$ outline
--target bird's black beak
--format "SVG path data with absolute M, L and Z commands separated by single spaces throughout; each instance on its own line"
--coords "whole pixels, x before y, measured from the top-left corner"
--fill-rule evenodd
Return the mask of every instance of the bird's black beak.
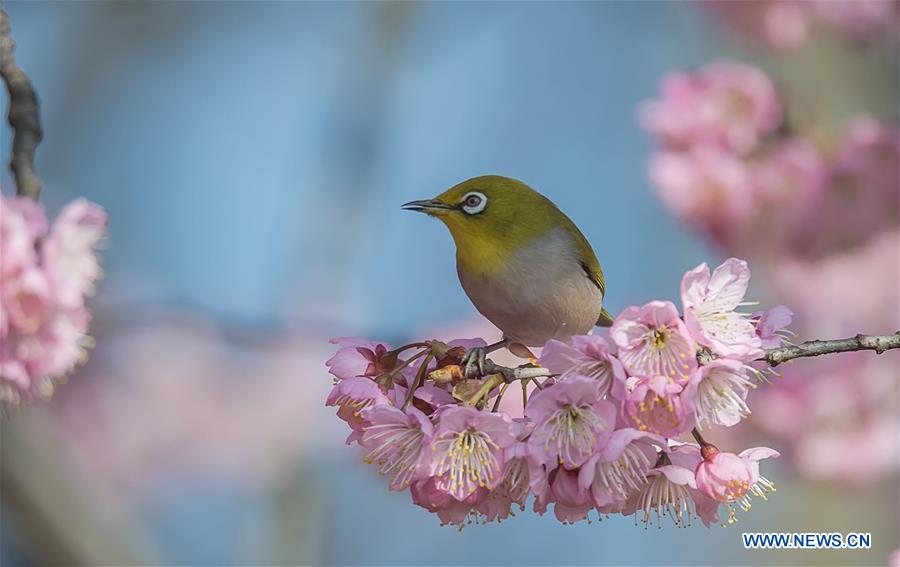
M 436 199 L 428 199 L 426 200 L 418 200 L 409 202 L 402 205 L 402 209 L 407 210 L 426 213 L 431 215 L 438 214 L 451 210 L 454 210 L 454 207 Z

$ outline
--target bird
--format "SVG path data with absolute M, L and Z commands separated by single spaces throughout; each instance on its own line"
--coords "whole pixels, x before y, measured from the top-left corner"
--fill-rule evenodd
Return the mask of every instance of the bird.
M 499 342 L 467 351 L 463 359 L 466 376 L 482 370 L 486 355 L 500 348 L 517 346 L 532 347 L 542 346 L 551 339 L 565 340 L 574 335 L 587 334 L 595 326 L 611 327 L 613 318 L 603 306 L 606 284 L 601 266 L 589 242 L 571 219 L 549 199 L 520 180 L 498 175 L 483 175 L 466 180 L 430 199 L 412 201 L 402 205 L 402 209 L 424 213 L 440 220 L 446 225 L 455 243 L 457 272 L 462 288 L 477 310 L 503 333 Z

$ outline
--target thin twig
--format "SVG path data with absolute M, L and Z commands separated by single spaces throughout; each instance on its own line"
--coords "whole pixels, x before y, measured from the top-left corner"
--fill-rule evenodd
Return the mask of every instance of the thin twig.
M 405 410 L 414 397 L 415 391 L 422 383 L 427 370 L 428 365 L 433 357 L 433 356 L 429 351 L 423 360 L 416 374 L 413 382 L 410 386 L 403 404 L 400 410 Z M 427 352 L 426 350 L 421 352 Z
M 484 363 L 483 367 L 486 375 L 495 374 L 500 374 L 503 378 L 505 382 L 509 383 L 520 380 L 551 376 L 551 372 L 548 369 L 540 367 L 525 367 L 511 368 L 499 365 L 488 359 Z
M 506 382 L 508 383 L 504 383 L 499 392 L 491 411 L 493 412 L 497 412 L 499 408 L 501 401 L 503 397 L 510 385 L 510 383 Z
M 867 335 L 859 334 L 852 338 L 833 340 L 814 340 L 790 346 L 764 350 L 765 355 L 757 360 L 767 362 L 772 367 L 797 358 L 808 357 L 844 352 L 872 350 L 879 354 L 891 349 L 900 349 L 900 330 L 891 335 Z M 512 368 L 499 365 L 488 359 L 484 363 L 485 375 L 496 374 L 503 376 L 505 382 L 509 383 L 518 380 L 527 380 L 542 377 L 548 377 L 552 375 L 550 371 L 541 367 L 527 367 Z M 716 358 L 715 354 L 703 348 L 697 356 L 701 364 L 705 364 Z
M 36 148 L 43 136 L 40 120 L 38 98 L 27 75 L 15 62 L 14 53 L 15 44 L 11 37 L 8 16 L 4 10 L 0 10 L 0 73 L 9 93 L 8 120 L 14 131 L 10 166 L 16 180 L 17 194 L 37 201 L 42 187 L 42 183 L 36 173 L 34 163 Z
M 852 338 L 833 340 L 814 340 L 795 345 L 766 350 L 764 356 L 758 360 L 767 362 L 772 367 L 791 360 L 802 357 L 809 357 L 835 353 L 855 351 L 872 350 L 879 354 L 889 350 L 900 348 L 900 331 L 890 335 L 867 335 L 859 334 Z

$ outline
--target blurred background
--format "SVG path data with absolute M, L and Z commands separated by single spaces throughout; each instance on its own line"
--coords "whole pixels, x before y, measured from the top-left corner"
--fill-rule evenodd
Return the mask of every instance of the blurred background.
M 624 517 L 568 527 L 528 512 L 500 525 L 443 528 L 404 493 L 391 493 L 355 447 L 343 446 L 344 426 L 323 403 L 331 384 L 323 363 L 333 352 L 330 336 L 358 335 L 387 340 L 499 335 L 479 318 L 456 281 L 452 240 L 440 224 L 398 209 L 403 202 L 432 196 L 467 177 L 494 172 L 522 179 L 552 198 L 583 230 L 605 266 L 610 312 L 655 298 L 676 299 L 683 271 L 740 250 L 758 275 L 751 294 L 765 306 L 784 302 L 798 311 L 801 339 L 897 331 L 900 247 L 895 214 L 881 224 L 860 223 L 850 243 L 786 264 L 766 251 L 711 240 L 667 211 L 648 180 L 647 165 L 656 143 L 637 123 L 640 102 L 656 97 L 664 74 L 726 57 L 761 65 L 822 147 L 835 146 L 852 117 L 865 113 L 895 127 L 898 111 L 897 5 L 893 2 L 845 2 L 888 6 L 873 16 L 841 14 L 805 21 L 801 35 L 784 2 L 762 0 L 725 6 L 698 2 L 461 3 L 7 2 L 18 64 L 28 73 L 41 98 L 45 136 L 36 161 L 45 185 L 42 201 L 51 215 L 79 195 L 105 206 L 110 218 L 108 245 L 102 254 L 105 276 L 94 299 L 93 355 L 50 400 L 12 411 L 2 426 L 0 561 L 3 565 L 90 564 L 252 565 L 265 564 L 884 564 L 898 544 L 898 359 L 866 353 L 782 380 L 759 394 L 758 419 L 723 444 L 766 444 L 784 453 L 770 474 L 780 490 L 729 528 L 643 530 Z M 873 549 L 865 551 L 744 551 L 741 531 L 872 532 Z M 897 194 L 897 153 L 886 154 L 888 196 Z M 5 121 L 0 128 L 5 163 L 11 134 Z M 11 176 L 3 170 L 3 193 L 12 194 Z

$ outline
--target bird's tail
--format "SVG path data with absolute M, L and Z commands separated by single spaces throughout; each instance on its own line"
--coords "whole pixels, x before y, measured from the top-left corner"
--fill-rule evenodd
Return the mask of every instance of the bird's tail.
M 614 321 L 613 316 L 603 307 L 601 313 L 596 323 L 596 326 L 603 327 L 611 327 Z

